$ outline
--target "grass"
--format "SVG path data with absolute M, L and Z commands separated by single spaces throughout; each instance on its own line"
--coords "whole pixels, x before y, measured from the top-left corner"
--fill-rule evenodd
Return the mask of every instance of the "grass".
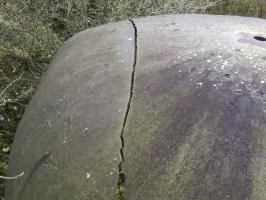
M 262 0 L 158 0 L 52 0 L 0 0 L 0 109 L 0 175 L 5 175 L 7 170 L 7 164 L 11 146 L 17 126 L 28 103 L 32 96 L 43 73 L 46 71 L 52 57 L 63 42 L 75 33 L 90 27 L 134 17 L 153 15 L 181 13 L 205 13 L 249 16 L 266 18 L 266 2 Z M 0 199 L 4 199 L 4 188 L 0 187 Z M 118 188 L 118 196 L 123 197 L 123 188 Z

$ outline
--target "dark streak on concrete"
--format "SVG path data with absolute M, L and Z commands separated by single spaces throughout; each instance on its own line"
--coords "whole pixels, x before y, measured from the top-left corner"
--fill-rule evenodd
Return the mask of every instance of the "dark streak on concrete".
M 48 152 L 39 159 L 35 164 L 29 173 L 28 177 L 26 178 L 25 182 L 22 187 L 19 193 L 19 199 L 23 199 L 22 196 L 22 191 L 23 193 L 29 183 L 32 179 L 35 174 L 47 160 L 48 159 L 49 159 L 53 151 L 50 151 Z

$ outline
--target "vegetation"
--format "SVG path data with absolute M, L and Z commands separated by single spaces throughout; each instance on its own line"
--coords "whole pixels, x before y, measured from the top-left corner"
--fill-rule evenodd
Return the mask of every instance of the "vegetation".
M 117 200 L 125 200 L 124 195 L 124 188 L 122 186 L 118 186 L 117 191 Z
M 222 14 L 250 16 L 266 18 L 266 2 L 263 0 L 143 0 L 36 0 L 0 0 L 0 104 L 0 175 L 5 175 L 7 170 L 8 157 L 16 128 L 21 117 L 28 103 L 31 98 L 42 75 L 46 70 L 49 63 L 54 54 L 64 41 L 70 37 L 75 33 L 90 27 L 105 23 L 141 16 L 166 14 L 175 13 L 203 13 Z M 121 199 L 124 190 L 121 186 L 117 192 Z M 4 188 L 2 187 L 0 191 L 0 198 L 4 198 L 3 196 Z

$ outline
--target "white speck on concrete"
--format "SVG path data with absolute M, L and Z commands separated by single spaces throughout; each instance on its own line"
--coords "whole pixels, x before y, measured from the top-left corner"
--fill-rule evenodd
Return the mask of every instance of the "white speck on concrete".
M 218 90 L 219 89 L 216 84 L 213 84 L 214 87 Z
M 88 130 L 87 126 L 86 128 L 83 129 L 80 134 L 82 135 L 83 134 L 87 132 Z

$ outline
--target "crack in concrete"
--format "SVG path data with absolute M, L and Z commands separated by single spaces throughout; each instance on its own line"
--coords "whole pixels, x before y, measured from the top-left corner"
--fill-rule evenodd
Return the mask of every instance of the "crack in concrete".
M 130 110 L 132 97 L 133 97 L 135 76 L 135 72 L 137 60 L 137 28 L 135 23 L 132 19 L 128 19 L 131 23 L 134 30 L 134 58 L 133 67 L 131 75 L 131 79 L 130 90 L 129 98 L 126 111 L 125 114 L 122 127 L 120 134 L 121 143 L 120 154 L 121 159 L 118 166 L 119 176 L 117 184 L 117 198 L 118 200 L 122 200 L 125 199 L 123 192 L 124 191 L 123 188 L 125 181 L 125 175 L 122 169 L 122 161 L 123 163 L 125 159 L 124 158 L 123 150 L 125 145 L 124 140 L 124 132 Z

